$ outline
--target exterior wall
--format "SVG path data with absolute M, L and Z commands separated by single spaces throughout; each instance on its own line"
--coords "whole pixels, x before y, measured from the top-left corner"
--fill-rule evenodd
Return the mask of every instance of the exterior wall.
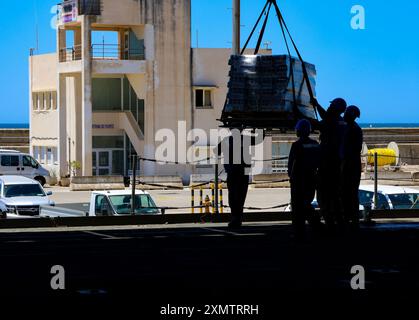
M 59 132 L 58 109 L 52 110 L 34 110 L 34 106 L 32 98 L 32 93 L 43 92 L 57 92 L 57 65 L 56 54 L 45 54 L 47 55 L 31 56 L 29 60 L 30 76 L 30 100 L 29 104 L 30 116 L 30 140 L 29 151 L 33 156 L 34 152 L 34 147 L 56 148 L 57 151 L 59 145 L 58 140 Z M 59 166 L 53 163 L 46 166 L 52 171 L 57 172 Z
M 227 86 L 229 79 L 229 72 L 230 68 L 228 63 L 231 55 L 231 49 L 227 48 L 220 49 L 210 48 L 192 49 L 192 83 L 194 87 L 202 88 L 206 87 L 212 91 L 212 108 L 196 108 L 194 94 L 193 95 L 193 127 L 205 130 L 208 136 L 211 129 L 217 129 L 222 123 L 217 121 L 221 116 L 228 90 Z M 268 159 L 272 158 L 272 139 L 268 137 L 264 140 L 263 155 L 256 155 L 256 159 Z M 263 173 L 271 173 L 271 163 L 264 163 Z M 198 169 L 194 173 L 199 173 L 211 171 L 213 169 Z M 269 55 L 272 54 L 271 50 L 261 50 L 261 54 Z M 207 141 L 212 146 L 216 146 L 218 141 Z M 250 49 L 246 54 L 253 54 Z
M 191 5 L 190 0 L 139 0 L 140 12 L 140 22 L 145 25 L 145 35 L 146 59 L 150 62 L 148 66 L 147 91 L 145 102 L 145 148 L 144 153 L 145 157 L 154 157 L 156 145 L 155 140 L 155 133 L 161 129 L 170 129 L 177 133 L 178 120 L 186 121 L 187 130 L 192 129 L 191 80 L 191 39 L 190 27 L 191 23 Z M 147 175 L 161 175 L 180 174 L 185 180 L 189 178 L 190 168 L 179 166 L 159 166 L 153 163 L 144 163 L 143 172 Z M 149 49 L 152 44 L 155 50 Z
M 139 14 L 138 14 L 141 1 L 135 0 L 102 0 L 102 15 L 97 17 L 97 23 L 101 24 L 110 25 L 135 25 L 140 24 L 139 18 Z
M 29 65 L 31 73 L 31 87 L 32 91 L 57 90 L 57 85 L 56 81 L 57 73 L 57 57 L 55 52 L 51 54 L 47 54 L 35 56 L 31 56 L 29 61 Z
M 124 128 L 124 124 L 129 124 L 132 120 L 129 115 L 125 115 L 119 120 L 109 118 L 109 114 L 91 113 L 91 77 L 127 77 L 139 98 L 145 101 L 145 125 L 142 131 L 143 136 L 133 142 L 139 154 L 147 158 L 155 158 L 155 150 L 161 144 L 155 141 L 156 133 L 163 129 L 173 130 L 177 139 L 179 121 L 184 121 L 186 132 L 196 127 L 207 131 L 217 128 L 221 124 L 215 120 L 220 117 L 227 91 L 230 49 L 191 49 L 191 0 L 103 0 L 103 11 L 101 16 L 93 17 L 79 17 L 77 22 L 64 26 L 76 30 L 77 42 L 83 46 L 80 56 L 82 60 L 58 63 L 58 54 L 33 57 L 34 64 L 31 73 L 31 90 L 57 89 L 59 104 L 58 112 L 51 112 L 47 115 L 32 113 L 31 119 L 32 137 L 43 137 L 54 140 L 55 145 L 60 147 L 60 169 L 62 176 L 68 172 L 69 161 L 77 161 L 86 164 L 91 161 L 91 136 L 120 134 L 124 132 L 133 136 L 138 128 Z M 127 27 L 131 28 L 138 38 L 144 39 L 145 49 L 145 61 L 114 60 L 90 60 L 90 29 L 103 29 L 119 31 Z M 143 175 L 180 175 L 187 181 L 191 173 L 196 171 L 194 167 L 160 165 L 144 162 L 141 168 Z M 205 109 L 197 110 L 194 105 L 193 85 L 202 86 L 213 86 L 213 109 Z M 92 129 L 92 125 L 99 122 L 109 122 L 114 124 L 114 129 Z M 57 34 L 57 44 L 59 48 L 65 48 L 65 33 L 61 29 Z M 271 142 L 267 138 L 263 158 L 269 158 L 271 154 Z M 178 154 L 178 162 L 186 161 L 186 154 Z M 82 172 L 89 175 L 91 170 L 88 168 Z M 262 53 L 272 54 L 269 50 Z M 215 145 L 215 140 L 208 143 Z M 187 143 L 186 149 L 192 145 Z

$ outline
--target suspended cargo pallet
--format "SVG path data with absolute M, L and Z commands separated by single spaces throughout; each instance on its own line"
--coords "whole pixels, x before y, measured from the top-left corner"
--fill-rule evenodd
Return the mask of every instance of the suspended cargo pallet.
M 222 115 L 221 120 L 226 127 L 271 128 L 285 129 L 292 128 L 300 118 L 316 119 L 316 114 L 311 102 L 310 94 L 303 68 L 302 63 L 299 59 L 285 55 L 266 56 L 262 55 L 239 55 L 230 57 L 230 80 L 228 85 L 229 89 L 225 106 Z M 305 63 L 308 78 L 314 94 L 316 83 L 316 69 L 313 64 Z

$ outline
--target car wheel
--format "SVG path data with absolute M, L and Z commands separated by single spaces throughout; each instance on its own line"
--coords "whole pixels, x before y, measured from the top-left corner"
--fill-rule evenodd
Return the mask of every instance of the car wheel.
M 36 177 L 33 179 L 37 181 L 42 185 L 40 186 L 44 186 L 46 183 L 46 181 L 44 177 Z

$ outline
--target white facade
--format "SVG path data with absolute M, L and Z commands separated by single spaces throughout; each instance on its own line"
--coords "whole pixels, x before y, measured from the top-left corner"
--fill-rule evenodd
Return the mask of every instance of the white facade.
M 63 12 L 57 32 L 57 53 L 30 57 L 30 75 L 31 149 L 34 156 L 62 177 L 73 174 L 88 176 L 95 175 L 126 175 L 131 167 L 130 154 L 136 154 L 146 158 L 155 158 L 155 152 L 160 143 L 155 141 L 156 133 L 161 129 L 169 129 L 177 133 L 179 121 L 184 121 L 186 132 L 197 127 L 206 131 L 217 128 L 227 91 L 230 49 L 191 49 L 190 21 L 191 17 L 190 0 L 100 0 L 100 15 L 92 15 Z M 161 165 L 151 162 L 140 162 L 140 175 L 177 175 L 188 181 L 190 174 L 212 172 L 209 166 Z M 269 137 L 265 143 L 264 159 L 272 157 L 272 142 Z M 98 40 L 97 34 L 110 36 L 112 43 Z M 77 1 L 64 1 L 63 6 L 77 6 Z M 216 146 L 216 141 L 208 141 L 199 147 Z M 265 169 L 267 174 L 271 171 L 270 163 Z M 190 141 L 185 147 L 192 146 Z

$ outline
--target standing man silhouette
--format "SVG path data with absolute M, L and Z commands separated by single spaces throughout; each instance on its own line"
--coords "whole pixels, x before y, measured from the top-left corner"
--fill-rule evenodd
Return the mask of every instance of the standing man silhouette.
M 332 232 L 336 225 L 343 226 L 343 215 L 341 201 L 341 167 L 343 156 L 343 143 L 346 125 L 341 115 L 346 111 L 347 104 L 345 100 L 341 98 L 337 98 L 332 101 L 327 111 L 319 105 L 315 98 L 312 102 L 317 109 L 322 120 L 319 124 L 320 130 L 320 144 L 321 156 L 319 170 L 319 177 L 318 200 L 322 214 L 325 219 L 327 226 Z
M 362 170 L 361 160 L 361 156 L 363 141 L 363 135 L 362 130 L 355 120 L 361 116 L 360 108 L 354 106 L 349 106 L 345 112 L 344 119 L 347 124 L 344 136 L 343 147 L 342 180 L 342 200 L 345 222 L 356 228 L 359 228 L 359 195 L 358 195 Z
M 311 132 L 311 123 L 307 120 L 300 120 L 296 126 L 296 134 L 299 139 L 292 145 L 289 157 L 288 170 L 288 174 L 290 178 L 291 188 L 291 195 L 292 219 L 295 234 L 297 238 L 304 238 L 305 234 L 305 223 L 307 219 L 315 230 L 320 224 L 320 217 L 316 216 L 316 213 L 312 205 L 315 195 L 317 178 L 320 156 L 320 150 L 319 143 L 309 137 Z
M 243 129 L 235 129 L 237 134 L 234 134 L 223 139 L 219 144 L 216 151 L 219 156 L 223 155 L 224 159 L 224 167 L 227 175 L 228 200 L 231 211 L 232 218 L 229 224 L 229 228 L 240 228 L 242 225 L 244 206 L 246 200 L 249 184 L 249 172 L 252 165 L 251 161 L 250 146 L 254 146 L 256 143 L 256 137 L 249 137 L 250 141 L 250 145 L 245 145 L 244 138 Z

